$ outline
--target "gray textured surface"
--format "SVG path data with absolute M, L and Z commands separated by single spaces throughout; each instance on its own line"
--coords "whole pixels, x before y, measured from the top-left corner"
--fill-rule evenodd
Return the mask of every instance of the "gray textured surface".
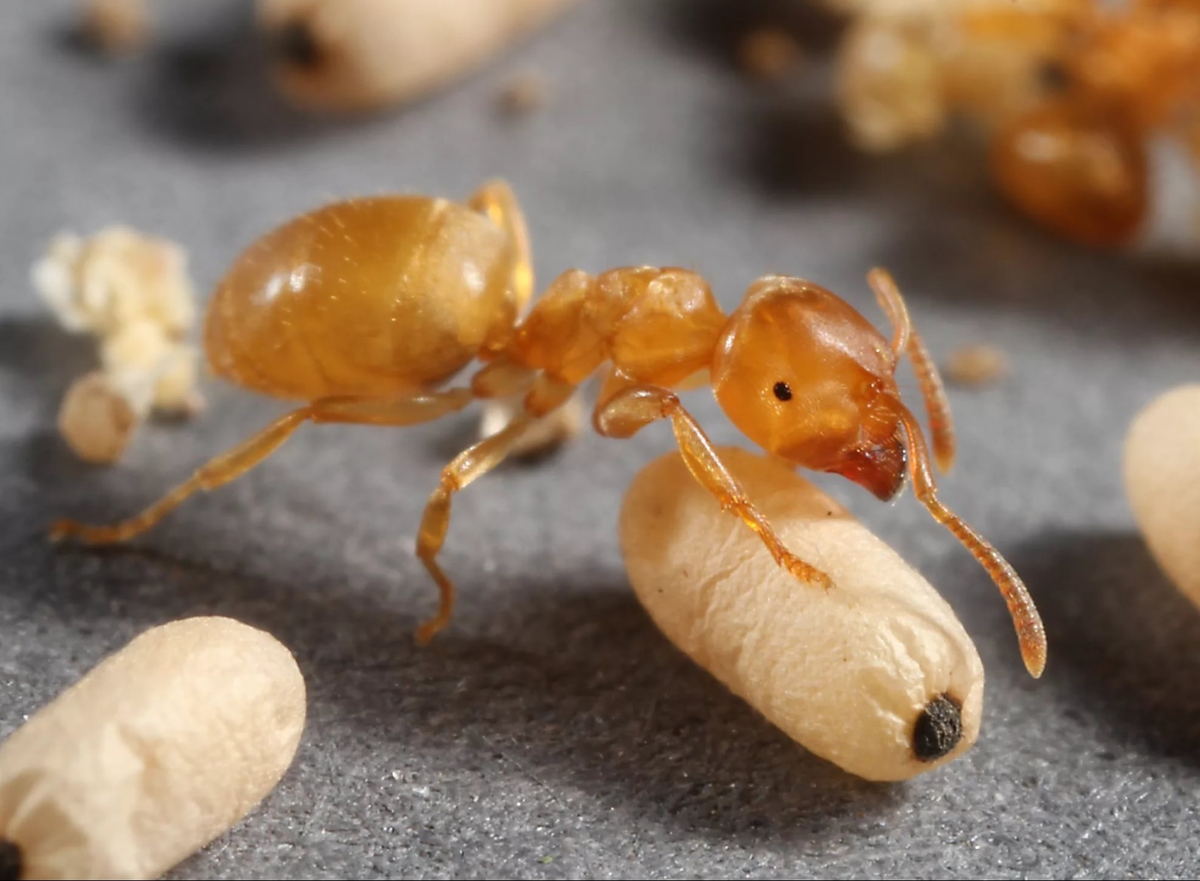
M 1120 442 L 1130 417 L 1157 392 L 1197 375 L 1200 273 L 1193 261 L 1085 254 L 1035 233 L 996 204 L 965 156 L 938 151 L 873 163 L 846 154 L 826 113 L 805 98 L 805 86 L 764 92 L 744 84 L 726 62 L 722 14 L 699 2 L 591 2 L 449 94 L 384 119 L 340 128 L 300 122 L 275 106 L 256 80 L 239 5 L 174 3 L 153 51 L 127 62 L 102 64 L 74 52 L 58 35 L 71 3 L 4 0 L 0 41 L 0 735 L 141 629 L 186 614 L 220 611 L 269 629 L 294 650 L 310 685 L 310 722 L 296 763 L 278 789 L 240 826 L 176 870 L 173 877 L 1057 877 L 1194 876 L 1200 849 L 1194 814 L 1200 752 L 1200 617 L 1159 576 L 1135 535 L 1119 481 Z M 278 221 L 328 198 L 394 189 L 461 196 L 490 174 L 509 176 L 526 202 L 542 281 L 565 268 L 646 262 L 687 264 L 709 274 L 727 307 L 760 272 L 800 273 L 830 286 L 876 317 L 862 275 L 876 261 L 894 269 L 934 350 L 987 338 L 1014 356 L 1016 377 L 986 392 L 954 393 L 962 462 L 943 494 L 1010 557 L 1042 605 L 1052 641 L 1049 669 L 1040 684 L 1025 677 L 1003 605 L 975 563 L 907 497 L 886 507 L 846 484 L 822 480 L 945 593 L 974 637 L 989 673 L 982 739 L 960 762 L 903 786 L 866 785 L 807 755 L 677 654 L 640 611 L 624 577 L 614 529 L 622 490 L 638 467 L 670 444 L 665 426 L 626 443 L 587 437 L 536 469 L 511 467 L 478 484 L 459 501 L 444 562 L 461 586 L 461 609 L 451 629 L 427 652 L 413 648 L 412 627 L 431 610 L 435 593 L 408 548 L 437 469 L 472 433 L 474 415 L 406 432 L 332 427 L 306 429 L 254 475 L 188 506 L 130 549 L 106 554 L 47 547 L 39 532 L 55 514 L 109 519 L 135 510 L 204 459 L 261 426 L 278 406 L 227 387 L 210 387 L 211 412 L 195 425 L 146 429 L 122 466 L 104 472 L 75 463 L 53 432 L 53 414 L 68 380 L 89 364 L 89 348 L 52 327 L 27 283 L 27 267 L 53 232 L 124 222 L 183 241 L 205 290 L 243 245 Z M 506 74 L 531 65 L 547 73 L 553 103 L 519 124 L 497 118 L 494 97 Z M 693 406 L 719 442 L 737 438 L 703 392 Z

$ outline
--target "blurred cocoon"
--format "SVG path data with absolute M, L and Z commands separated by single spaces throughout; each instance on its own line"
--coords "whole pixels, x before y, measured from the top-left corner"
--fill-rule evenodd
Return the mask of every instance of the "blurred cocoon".
M 272 74 L 279 89 L 294 105 L 313 111 L 367 111 L 412 100 L 438 89 L 479 66 L 575 0 L 258 0 L 258 21 L 272 49 Z
M 1187 385 L 1164 393 L 1147 405 L 1133 420 L 1126 438 L 1124 456 L 1124 480 L 1131 508 L 1151 554 L 1175 586 L 1195 604 L 1200 606 L 1200 462 L 1200 385 Z

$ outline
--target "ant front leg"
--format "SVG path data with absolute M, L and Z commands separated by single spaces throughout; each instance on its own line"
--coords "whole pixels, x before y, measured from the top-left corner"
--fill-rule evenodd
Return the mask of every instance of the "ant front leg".
M 897 359 L 906 353 L 912 363 L 919 382 L 930 424 L 934 460 L 940 473 L 948 473 L 952 468 L 956 453 L 956 441 L 950 408 L 944 385 L 933 359 L 923 341 L 913 325 L 903 298 L 891 274 L 882 268 L 874 268 L 868 275 L 868 280 L 880 305 L 894 327 L 893 350 Z
M 263 461 L 276 450 L 306 421 L 352 423 L 391 426 L 403 426 L 431 421 L 461 409 L 474 399 L 467 389 L 453 389 L 448 391 L 395 399 L 340 397 L 320 399 L 284 415 L 258 434 L 199 468 L 192 476 L 135 517 L 109 526 L 90 526 L 70 520 L 59 520 L 51 529 L 52 540 L 75 536 L 88 544 L 108 544 L 126 541 L 152 528 L 195 492 L 213 490 L 236 479 Z
M 672 391 L 658 386 L 631 384 L 605 396 L 598 402 L 593 421 L 598 433 L 609 437 L 627 438 L 657 419 L 670 419 L 682 457 L 690 472 L 719 502 L 722 508 L 735 514 L 758 535 L 777 563 L 802 582 L 828 589 L 833 584 L 827 575 L 799 558 L 787 550 L 763 514 L 750 502 L 741 486 L 722 462 L 702 429 Z

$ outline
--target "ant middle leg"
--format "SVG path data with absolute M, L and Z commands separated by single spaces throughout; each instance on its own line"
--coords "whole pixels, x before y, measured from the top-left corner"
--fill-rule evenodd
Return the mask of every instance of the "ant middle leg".
M 933 358 L 913 325 L 903 298 L 891 274 L 882 268 L 875 268 L 868 273 L 868 281 L 880 305 L 894 327 L 893 350 L 897 358 L 907 354 L 913 365 L 921 390 L 930 424 L 934 461 L 939 471 L 945 474 L 951 470 L 956 454 L 956 441 L 951 412 L 945 388 Z
M 722 508 L 735 514 L 760 538 L 777 563 L 798 579 L 808 584 L 828 589 L 833 585 L 828 575 L 788 551 L 765 517 L 746 496 L 744 490 L 723 463 L 703 430 L 671 390 L 653 385 L 630 384 L 615 390 L 598 402 L 593 421 L 599 434 L 616 438 L 627 438 L 657 419 L 670 419 L 682 457 L 690 472 L 719 502 Z M 610 380 L 610 390 L 617 385 Z
M 149 530 L 194 493 L 213 490 L 236 479 L 263 461 L 276 450 L 306 421 L 402 426 L 431 421 L 461 409 L 474 399 L 469 390 L 454 389 L 446 391 L 395 399 L 340 397 L 324 398 L 285 414 L 259 433 L 199 468 L 188 480 L 178 485 L 156 502 L 134 517 L 109 526 L 90 526 L 71 520 L 60 520 L 51 527 L 51 540 L 74 537 L 92 545 L 123 542 Z
M 526 409 L 514 417 L 504 428 L 464 450 L 443 469 L 438 486 L 430 496 L 423 515 L 417 539 L 416 552 L 439 588 L 440 604 L 436 615 L 422 624 L 417 632 L 417 643 L 425 645 L 452 620 L 455 602 L 455 586 L 436 560 L 449 530 L 452 497 L 475 480 L 491 471 L 505 460 L 526 434 L 570 397 L 573 387 L 539 377 L 526 401 Z

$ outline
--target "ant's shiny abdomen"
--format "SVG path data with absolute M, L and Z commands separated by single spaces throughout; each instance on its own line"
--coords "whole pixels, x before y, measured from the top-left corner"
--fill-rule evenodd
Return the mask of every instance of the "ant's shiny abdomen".
M 483 214 L 448 200 L 413 196 L 387 196 L 342 201 L 296 218 L 260 238 L 238 257 L 215 291 L 208 312 L 205 344 L 213 370 L 229 380 L 272 396 L 308 400 L 337 395 L 392 396 L 429 388 L 452 376 L 484 349 L 498 348 L 507 341 L 518 313 L 511 281 L 518 255 L 509 236 Z

